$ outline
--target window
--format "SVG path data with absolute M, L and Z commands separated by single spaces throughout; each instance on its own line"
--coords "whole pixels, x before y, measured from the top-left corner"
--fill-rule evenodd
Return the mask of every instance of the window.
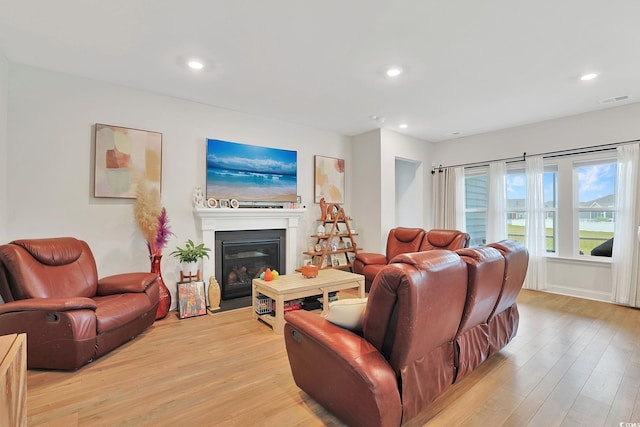
M 481 171 L 477 170 L 465 171 L 465 218 L 467 231 L 471 237 L 471 247 L 486 244 L 486 238 L 488 193 L 487 189 L 488 181 L 488 173 L 485 169 Z M 507 238 L 525 243 L 526 197 L 526 176 L 524 167 L 509 168 L 505 181 L 506 189 L 506 210 Z M 546 244 L 547 252 L 556 252 L 557 232 L 557 204 L 558 170 L 557 165 L 547 165 L 543 178 L 544 188 L 545 218 L 546 228 Z
M 486 171 L 477 171 L 471 172 L 465 171 L 465 212 L 466 232 L 471 236 L 470 246 L 478 246 L 486 244 L 487 204 L 488 199 L 487 188 L 487 180 L 488 176 Z
M 574 220 L 577 225 L 578 239 L 576 246 L 580 255 L 591 255 L 592 250 L 612 238 L 614 234 L 617 163 L 615 159 L 609 159 L 598 161 L 574 163 L 574 191 L 576 195 L 575 214 Z
M 558 204 L 557 200 L 558 194 L 558 169 L 557 165 L 545 166 L 544 178 L 543 176 L 545 214 L 546 244 L 546 251 L 554 253 L 557 252 L 557 214 Z
M 524 168 L 509 169 L 506 177 L 507 217 L 507 238 L 525 243 L 526 197 L 526 176 Z M 556 252 L 557 220 L 556 222 L 557 208 L 557 165 L 551 165 L 545 167 L 543 179 L 543 187 L 545 210 L 546 246 L 546 252 Z
M 519 241 L 524 244 L 525 242 L 525 221 L 526 217 L 525 213 L 526 193 L 526 177 L 524 168 L 517 169 L 508 169 L 506 179 L 506 206 L 507 238 Z

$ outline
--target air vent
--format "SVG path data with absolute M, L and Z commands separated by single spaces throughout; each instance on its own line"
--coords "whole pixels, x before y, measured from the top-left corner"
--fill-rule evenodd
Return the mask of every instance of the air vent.
M 601 104 L 606 104 L 619 102 L 628 100 L 629 98 L 630 100 L 630 96 L 626 95 L 621 95 L 623 96 L 618 96 L 605 99 L 601 100 L 600 103 Z

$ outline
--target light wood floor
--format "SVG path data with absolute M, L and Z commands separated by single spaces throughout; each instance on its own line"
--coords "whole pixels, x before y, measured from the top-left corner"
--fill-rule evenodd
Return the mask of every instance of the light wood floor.
M 136 339 L 75 372 L 28 371 L 28 420 L 29 426 L 287 426 L 339 426 L 343 425 L 295 386 L 290 373 L 282 336 L 275 335 L 268 326 L 251 318 L 250 307 L 229 312 L 181 320 L 172 312 Z M 640 311 L 615 305 L 526 290 L 519 297 L 521 320 L 519 334 L 507 347 L 449 390 L 407 426 L 618 426 L 622 423 L 640 423 Z

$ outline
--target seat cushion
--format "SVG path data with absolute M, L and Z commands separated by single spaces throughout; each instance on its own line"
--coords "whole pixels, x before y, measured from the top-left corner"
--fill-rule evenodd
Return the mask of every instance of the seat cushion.
M 138 318 L 151 309 L 151 304 L 148 297 L 145 293 L 128 293 L 114 295 L 100 296 L 93 298 L 97 306 L 96 313 L 98 334 L 102 334 L 123 326 L 128 323 Z

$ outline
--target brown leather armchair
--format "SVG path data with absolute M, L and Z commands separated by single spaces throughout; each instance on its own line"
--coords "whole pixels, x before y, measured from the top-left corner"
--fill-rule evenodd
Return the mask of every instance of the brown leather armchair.
M 470 238 L 469 234 L 458 230 L 446 229 L 432 229 L 427 231 L 420 246 L 419 251 L 424 251 L 437 249 L 458 250 L 456 249 L 466 248 L 469 246 Z
M 0 335 L 12 333 L 27 333 L 27 367 L 35 368 L 73 370 L 106 353 L 141 333 L 154 322 L 159 299 L 159 289 L 156 275 L 152 273 L 129 273 L 110 276 L 98 280 L 95 260 L 86 242 L 71 238 L 53 238 L 47 239 L 19 240 L 0 246 L 0 295 L 5 304 L 0 305 Z
M 354 273 L 365 275 L 365 290 L 369 291 L 375 277 L 381 269 L 385 266 L 396 256 L 405 253 L 415 252 L 419 251 L 425 232 L 423 228 L 411 228 L 399 227 L 390 230 L 387 240 L 386 251 L 386 255 L 375 253 L 357 253 L 353 265 L 353 269 Z

